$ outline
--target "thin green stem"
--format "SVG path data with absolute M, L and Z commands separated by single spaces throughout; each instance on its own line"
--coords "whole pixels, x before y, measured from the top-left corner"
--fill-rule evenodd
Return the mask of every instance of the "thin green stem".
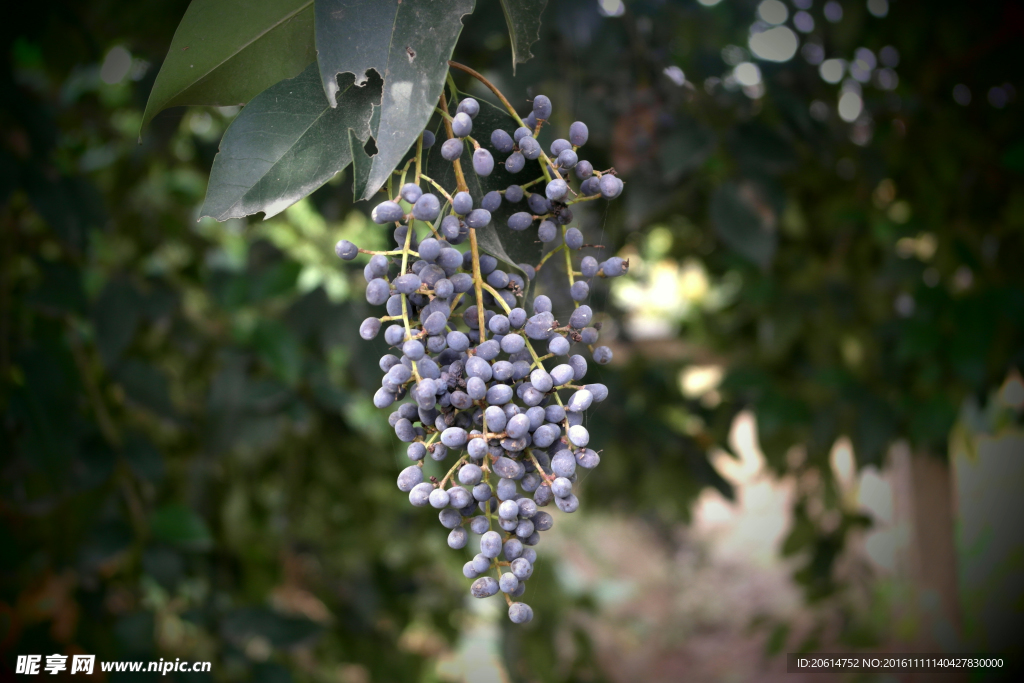
M 428 182 L 432 185 L 447 199 L 449 203 L 452 202 L 452 198 L 444 189 L 439 183 L 430 177 L 423 174 L 419 174 L 419 178 Z
M 439 488 L 443 489 L 445 484 L 448 480 L 454 473 L 459 466 L 467 459 L 468 453 L 462 455 L 449 470 L 438 486 Z
M 542 257 L 540 263 L 535 267 L 535 271 L 539 271 L 547 260 L 555 254 L 561 250 L 565 249 L 564 241 L 562 244 L 552 250 Z
M 507 315 L 511 310 L 511 309 L 501 296 L 499 292 L 485 281 L 482 285 L 482 288 L 492 294 L 492 295 L 505 311 Z
M 415 183 L 418 187 L 422 174 L 422 166 L 423 144 L 423 135 L 422 133 L 417 137 L 416 165 Z
M 566 203 L 567 206 L 589 201 L 593 201 L 602 198 L 601 193 L 596 195 L 579 195 L 575 198 Z
M 477 79 L 495 94 L 519 125 L 525 127 L 525 124 L 513 107 L 497 87 L 481 74 L 468 66 L 452 61 L 448 61 L 449 66 L 460 70 Z M 542 171 L 549 182 L 551 179 L 547 166 L 550 165 L 554 171 L 555 176 L 559 179 L 563 179 L 548 156 L 542 149 L 541 154 L 541 161 Z
M 571 253 L 571 249 L 565 248 L 565 258 L 570 290 L 574 284 L 573 267 Z M 562 225 L 563 244 L 564 246 L 567 232 L 567 227 Z M 574 308 L 578 308 L 580 304 L 574 300 Z
M 400 190 L 404 186 L 408 170 L 414 159 L 410 158 L 402 168 L 400 174 Z
M 449 89 L 452 100 L 457 100 L 458 96 L 458 90 L 457 88 L 450 70 L 446 74 L 446 82 Z
M 532 449 L 527 448 L 526 451 L 529 458 L 535 467 L 538 474 L 545 482 L 550 483 L 555 477 L 547 475 L 532 452 Z
M 376 255 L 396 255 L 403 254 L 407 253 L 418 258 L 419 256 L 418 252 L 410 250 L 407 252 L 403 250 L 379 251 L 369 250 L 360 248 L 357 250 L 361 253 Z
M 470 249 L 471 250 L 474 285 L 478 317 L 479 337 L 478 345 L 486 340 L 485 313 L 483 303 L 482 288 L 484 284 L 481 271 L 479 250 L 475 228 L 469 228 Z
M 414 220 L 410 220 L 408 227 L 404 246 L 402 254 L 401 273 L 405 274 L 408 263 L 408 257 L 410 253 L 411 238 L 414 230 Z M 407 295 L 401 293 L 402 315 L 405 331 L 405 337 L 408 341 L 413 338 L 409 321 Z M 421 380 L 418 370 L 416 361 L 411 361 L 412 368 L 412 372 L 417 382 Z
M 483 282 L 482 288 L 488 291 L 500 304 L 505 311 L 509 313 L 511 309 L 496 290 L 489 284 Z M 552 354 L 543 357 L 539 357 L 528 338 L 524 338 L 525 345 L 534 360 L 534 364 L 538 367 L 542 367 L 542 360 L 551 356 Z

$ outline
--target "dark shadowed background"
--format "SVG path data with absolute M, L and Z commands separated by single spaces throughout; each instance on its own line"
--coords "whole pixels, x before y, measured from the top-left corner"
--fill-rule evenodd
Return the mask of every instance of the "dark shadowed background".
M 411 508 L 394 483 L 405 453 L 372 403 L 382 342 L 361 342 L 357 325 L 367 314 L 359 268 L 344 268 L 331 251 L 341 237 L 373 249 L 385 243 L 344 173 L 273 220 L 196 221 L 220 136 L 239 108 L 178 108 L 163 112 L 139 135 L 145 102 L 187 1 L 17 3 L 0 21 L 0 469 L 0 665 L 6 680 L 18 654 L 91 653 L 104 660 L 177 658 L 213 661 L 212 673 L 168 677 L 260 681 L 782 681 L 787 651 L 1003 652 L 1020 665 L 1024 602 L 1021 490 L 1024 483 L 1024 145 L 1020 63 L 1024 10 L 1019 2 L 550 0 L 533 58 L 512 72 L 507 32 L 498 2 L 481 0 L 462 33 L 455 58 L 488 75 L 523 112 L 534 93 L 552 97 L 555 127 L 585 119 L 595 168 L 615 167 L 627 184 L 622 200 L 580 213 L 580 224 L 611 253 L 630 258 L 630 276 L 596 288 L 592 305 L 604 314 L 616 361 L 596 371 L 613 392 L 589 424 L 603 464 L 582 480 L 581 512 L 558 516 L 526 596 L 537 616 L 527 628 L 507 624 L 497 606 L 469 599 L 461 552 L 450 551 L 431 513 Z M 487 93 L 455 72 L 460 87 L 483 97 Z

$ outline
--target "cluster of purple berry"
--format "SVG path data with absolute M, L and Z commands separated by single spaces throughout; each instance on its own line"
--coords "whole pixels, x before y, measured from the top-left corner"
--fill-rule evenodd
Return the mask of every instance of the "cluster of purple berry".
M 597 345 L 600 327 L 586 301 L 594 278 L 614 278 L 628 271 L 628 262 L 614 256 L 601 262 L 589 254 L 573 265 L 572 255 L 588 247 L 579 228 L 570 226 L 573 204 L 620 195 L 624 183 L 611 172 L 599 172 L 577 155 L 590 134 L 584 122 L 572 123 L 567 139 L 555 139 L 546 155 L 535 137 L 551 114 L 551 100 L 541 95 L 533 100 L 533 111 L 512 134 L 500 129 L 491 132 L 491 147 L 508 155 L 502 162 L 506 171 L 515 174 L 537 159 L 542 177 L 483 195 L 478 206 L 465 186 L 449 193 L 415 169 L 418 182 L 402 184 L 397 196 L 374 207 L 372 221 L 382 225 L 393 224 L 396 249 L 382 252 L 363 251 L 344 239 L 335 246 L 338 257 L 351 261 L 361 252 L 372 255 L 364 269 L 367 302 L 386 307 L 386 316 L 366 318 L 359 328 L 362 339 L 372 340 L 382 332 L 390 351 L 379 360 L 384 376 L 372 402 L 380 409 L 395 407 L 388 420 L 413 463 L 399 473 L 397 484 L 414 506 L 436 508 L 452 549 L 467 548 L 470 533 L 478 535 L 478 552 L 463 567 L 474 598 L 505 593 L 513 623 L 530 622 L 533 608 L 519 601 L 533 570 L 540 533 L 553 527 L 553 517 L 541 509 L 551 504 L 569 514 L 580 506 L 573 489 L 579 470 L 597 467 L 601 457 L 591 446 L 584 412 L 609 396 L 605 384 L 584 382 L 588 369 L 587 351 L 597 365 L 611 362 L 612 350 Z M 519 205 L 525 198 L 528 209 L 511 214 L 507 228 L 523 232 L 538 222 L 538 241 L 553 244 L 541 264 L 557 251 L 565 250 L 571 310 L 558 321 L 548 295 L 533 296 L 528 314 L 523 299 L 536 271 L 530 264 L 506 264 L 479 250 L 474 232 L 491 224 L 491 215 L 504 201 Z M 470 138 L 480 102 L 466 97 L 446 123 L 450 136 L 441 147 L 443 159 L 459 164 L 466 138 L 474 145 L 473 172 L 488 177 L 496 167 L 492 154 Z M 440 462 L 453 453 L 459 456 L 445 478 L 425 480 L 422 467 L 426 456 Z M 424 181 L 433 184 L 443 197 L 423 190 Z M 433 135 L 424 130 L 422 148 L 434 143 Z M 580 182 L 573 190 L 570 173 Z M 469 239 L 468 249 L 455 248 Z

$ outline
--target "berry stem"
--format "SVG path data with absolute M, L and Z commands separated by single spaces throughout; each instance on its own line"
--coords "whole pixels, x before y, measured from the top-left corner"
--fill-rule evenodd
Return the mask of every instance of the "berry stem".
M 410 158 L 399 172 L 397 169 L 393 172 L 393 175 L 400 175 L 400 188 L 405 185 L 405 180 L 409 167 L 413 163 L 414 159 Z
M 480 257 L 475 228 L 469 228 L 469 236 L 472 259 L 473 277 L 478 318 L 479 336 L 478 345 L 482 343 L 486 340 L 485 314 L 483 303 L 482 289 L 485 284 L 481 274 Z M 504 301 L 499 298 L 503 304 Z
M 596 200 L 602 198 L 602 194 L 595 194 L 597 195 L 582 196 L 578 195 L 573 199 L 565 203 L 569 206 L 579 203 L 583 202 Z
M 359 248 L 357 252 L 361 253 L 375 255 L 397 255 L 406 253 L 404 250 L 379 251 L 369 250 Z M 418 252 L 413 251 L 409 250 L 408 254 L 419 258 Z
M 432 185 L 447 199 L 449 203 L 452 201 L 452 198 L 437 181 L 426 175 L 418 172 L 418 178 L 424 180 L 428 182 Z
M 549 252 L 543 256 L 540 262 L 535 268 L 535 272 L 540 270 L 547 260 L 559 251 L 565 249 L 564 241 L 563 243 L 553 249 Z
M 450 60 L 448 63 L 450 67 L 458 69 L 477 79 L 494 93 L 499 99 L 513 118 L 517 121 L 520 126 L 525 127 L 525 124 L 508 100 L 500 91 L 497 87 L 481 74 L 470 67 Z M 550 175 L 548 171 L 548 166 L 550 165 L 556 177 L 564 180 L 557 170 L 545 152 L 541 149 L 541 167 L 546 179 L 550 180 Z
M 482 283 L 482 288 L 492 294 L 492 295 L 503 309 L 505 310 L 506 314 L 512 310 L 496 290 L 487 282 Z
M 456 85 L 453 77 L 450 70 L 446 74 L 446 82 L 450 92 L 451 98 L 454 100 L 458 99 L 458 89 Z
M 450 67 L 458 69 L 477 79 L 495 94 L 509 112 L 521 126 L 525 126 L 521 118 L 519 117 L 514 108 L 497 87 L 481 74 L 470 67 L 450 60 L 448 64 Z
M 571 253 L 571 249 L 565 248 L 565 258 L 570 291 L 574 283 L 574 278 L 573 273 L 574 273 Z M 567 226 L 563 225 L 562 228 L 563 246 L 566 242 Z M 578 301 L 573 300 L 574 308 L 578 308 L 580 304 Z
M 527 448 L 526 451 L 531 461 L 536 469 L 538 474 L 545 482 L 549 483 L 554 480 L 554 476 L 550 477 L 546 474 L 536 458 L 532 452 L 532 449 Z
M 408 263 L 408 257 L 411 252 L 410 250 L 411 240 L 414 229 L 415 220 L 410 220 L 406 233 L 405 242 L 402 253 L 401 273 L 405 273 Z M 402 313 L 402 317 L 405 329 L 405 338 L 408 340 L 413 338 L 408 315 L 408 307 L 407 296 L 401 293 Z M 412 372 L 417 382 L 421 380 L 418 370 L 416 361 L 411 361 Z
M 448 480 L 454 473 L 459 466 L 465 461 L 468 456 L 468 453 L 465 453 L 457 460 L 439 484 L 437 488 L 444 489 L 445 484 Z
M 484 420 L 484 433 L 478 434 L 471 434 L 466 437 L 469 439 L 478 439 L 483 438 L 487 440 L 495 439 L 499 439 L 507 437 L 507 433 L 503 432 L 486 432 L 486 420 Z
M 422 175 L 422 166 L 423 144 L 423 135 L 422 133 L 417 137 L 416 165 L 415 183 L 418 187 L 420 183 L 420 179 Z
M 487 290 L 501 306 L 505 310 L 506 314 L 511 312 L 511 309 L 497 291 L 490 285 L 486 283 L 482 283 L 482 288 Z M 542 367 L 542 362 L 543 358 L 538 356 L 529 339 L 524 339 L 526 348 L 527 348 L 534 360 L 534 364 L 538 367 Z M 550 356 L 550 354 L 544 357 L 545 358 Z

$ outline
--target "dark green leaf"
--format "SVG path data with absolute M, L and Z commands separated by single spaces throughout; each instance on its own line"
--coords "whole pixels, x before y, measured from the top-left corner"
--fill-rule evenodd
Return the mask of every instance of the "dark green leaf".
M 513 74 L 517 64 L 525 62 L 533 56 L 530 48 L 539 38 L 541 23 L 541 16 L 548 0 L 501 0 L 501 4 L 510 36 L 513 62 Z
M 364 140 L 360 140 L 353 131 L 349 129 L 348 138 L 352 163 L 354 199 L 358 201 L 366 191 L 372 164 L 372 160 L 364 149 Z M 379 112 L 380 107 L 374 107 L 374 113 Z
M 251 679 L 252 683 L 292 683 L 293 679 L 289 670 L 282 665 L 274 662 L 266 662 L 253 665 Z
M 208 548 L 212 543 L 212 538 L 204 520 L 191 509 L 181 504 L 167 504 L 154 512 L 150 521 L 150 530 L 155 539 L 184 549 L 201 550 Z
M 292 293 L 303 266 L 297 262 L 288 260 L 282 260 L 270 266 L 262 268 L 255 277 L 249 276 L 249 301 L 254 303 Z
M 182 105 L 242 105 L 270 86 L 284 79 L 293 77 L 316 58 L 313 30 L 313 0 L 193 0 L 177 28 L 166 58 L 157 76 L 145 110 L 143 126 L 164 108 Z
M 0 205 L 5 205 L 10 195 L 16 188 L 19 182 L 19 171 L 17 162 L 14 156 L 5 150 L 0 149 Z
M 370 135 L 369 123 L 373 101 L 379 98 L 379 90 L 373 87 L 356 87 L 350 84 L 339 91 L 338 108 L 331 108 L 324 97 L 315 65 L 311 65 L 298 76 L 278 83 L 258 95 L 242 111 L 225 133 L 212 168 L 207 196 L 201 213 L 222 220 L 263 212 L 269 219 L 322 185 L 351 162 L 347 130 L 353 129 L 357 138 L 365 141 Z
M 782 651 L 786 644 L 790 631 L 790 625 L 784 622 L 778 624 L 773 628 L 765 645 L 765 650 L 768 655 L 776 655 Z
M 230 612 L 221 623 L 221 631 L 225 638 L 239 645 L 243 645 L 254 636 L 264 637 L 273 647 L 286 648 L 309 642 L 322 632 L 322 627 L 309 619 L 283 616 L 263 607 L 244 607 Z
M 764 205 L 759 205 L 753 185 L 746 184 L 741 187 L 732 182 L 725 182 L 716 189 L 711 200 L 710 213 L 716 232 L 725 243 L 741 256 L 763 268 L 767 268 L 775 253 L 777 238 L 774 228 L 774 221 L 766 220 Z
M 673 181 L 684 173 L 694 170 L 700 167 L 714 148 L 714 134 L 692 119 L 686 119 L 681 124 L 678 129 L 671 133 L 661 144 L 658 150 L 659 160 L 667 178 Z
M 21 352 L 15 362 L 25 377 L 22 385 L 13 391 L 11 412 L 26 428 L 21 436 L 21 450 L 28 455 L 31 462 L 55 481 L 66 476 L 69 461 L 77 452 L 77 430 L 72 427 L 70 418 L 75 414 L 77 398 L 81 389 L 79 375 L 73 359 L 66 346 L 51 340 L 41 339 L 35 348 Z M 63 330 L 54 322 L 51 329 L 58 335 Z
M 78 555 L 79 564 L 90 570 L 94 570 L 100 565 L 128 548 L 132 540 L 132 534 L 130 526 L 122 520 L 114 519 L 103 523 L 93 530 L 81 548 Z
M 176 414 L 170 400 L 168 380 L 164 374 L 154 366 L 146 362 L 134 359 L 127 359 L 118 365 L 112 373 L 117 381 L 121 384 L 128 398 L 135 403 L 165 417 L 172 417 Z
M 380 121 L 375 137 L 378 152 L 373 157 L 362 199 L 370 198 L 385 182 L 428 122 L 443 88 L 450 58 L 462 27 L 462 17 L 472 12 L 474 0 L 451 0 L 447 2 L 419 0 L 323 0 L 316 3 L 316 43 L 323 88 L 333 106 L 340 88 L 336 81 L 338 74 L 353 73 L 358 83 L 364 83 L 371 68 L 384 79 Z
M 127 655 L 147 655 L 155 652 L 155 622 L 153 613 L 146 611 L 138 611 L 119 618 L 114 627 L 114 633 L 118 646 L 118 651 Z
M 52 315 L 60 315 L 66 313 L 84 313 L 86 308 L 85 295 L 82 287 L 81 272 L 65 263 L 40 261 L 38 266 L 43 276 L 43 280 L 39 287 L 29 292 L 24 299 L 28 302 Z
M 137 476 L 156 483 L 163 477 L 165 469 L 163 459 L 159 451 L 145 435 L 137 432 L 132 432 L 126 437 L 122 452 L 124 458 Z
M 93 309 L 93 319 L 95 327 L 96 343 L 101 359 L 108 368 L 113 366 L 132 339 L 139 321 L 142 302 L 138 292 L 126 279 L 112 279 L 103 289 Z
M 774 174 L 780 173 L 792 167 L 796 161 L 793 145 L 767 126 L 755 123 L 737 126 L 730 139 L 730 147 L 745 172 L 764 172 Z
M 74 488 L 84 491 L 96 488 L 107 482 L 113 474 L 117 463 L 117 456 L 109 444 L 97 437 L 93 437 L 82 443 L 78 455 L 69 472 Z
M 887 447 L 897 434 L 897 423 L 892 411 L 880 400 L 871 396 L 864 396 L 857 402 L 857 417 L 852 437 L 858 461 L 862 465 L 874 464 L 879 467 L 883 465 Z
M 169 589 L 173 589 L 184 572 L 184 563 L 182 555 L 178 552 L 164 545 L 155 545 L 144 550 L 142 557 L 143 570 L 163 586 Z
M 466 144 L 460 161 L 470 193 L 474 197 L 474 206 L 479 206 L 483 195 L 493 190 L 505 190 L 509 185 L 527 183 L 543 175 L 538 161 L 528 162 L 523 170 L 514 175 L 506 172 L 502 163 L 507 155 L 499 154 L 490 143 L 490 132 L 500 127 L 511 135 L 518 125 L 508 113 L 482 99 L 479 113 L 474 121 L 475 139 L 495 157 L 495 169 L 489 176 L 481 177 L 473 173 L 472 158 L 472 145 Z M 537 240 L 536 226 L 520 232 L 507 228 L 508 217 L 518 211 L 528 211 L 526 198 L 514 205 L 503 201 L 501 207 L 492 214 L 492 224 L 477 230 L 480 249 L 517 268 L 519 263 L 535 263 L 540 259 L 541 247 Z M 456 186 L 453 164 L 443 159 L 440 152 L 440 143 L 444 138 L 444 128 L 438 130 L 438 141 L 430 151 L 427 161 L 428 174 L 449 191 Z
M 102 225 L 104 220 L 102 202 L 95 188 L 86 179 L 63 176 L 51 177 L 48 173 L 37 168 L 28 168 L 23 173 L 22 181 L 33 207 L 61 241 L 70 248 L 79 252 L 85 248 L 87 229 Z
M 258 326 L 253 337 L 253 342 L 257 351 L 262 358 L 281 380 L 290 385 L 294 385 L 300 377 L 302 366 L 302 350 L 296 337 L 286 328 L 277 321 L 265 321 Z

